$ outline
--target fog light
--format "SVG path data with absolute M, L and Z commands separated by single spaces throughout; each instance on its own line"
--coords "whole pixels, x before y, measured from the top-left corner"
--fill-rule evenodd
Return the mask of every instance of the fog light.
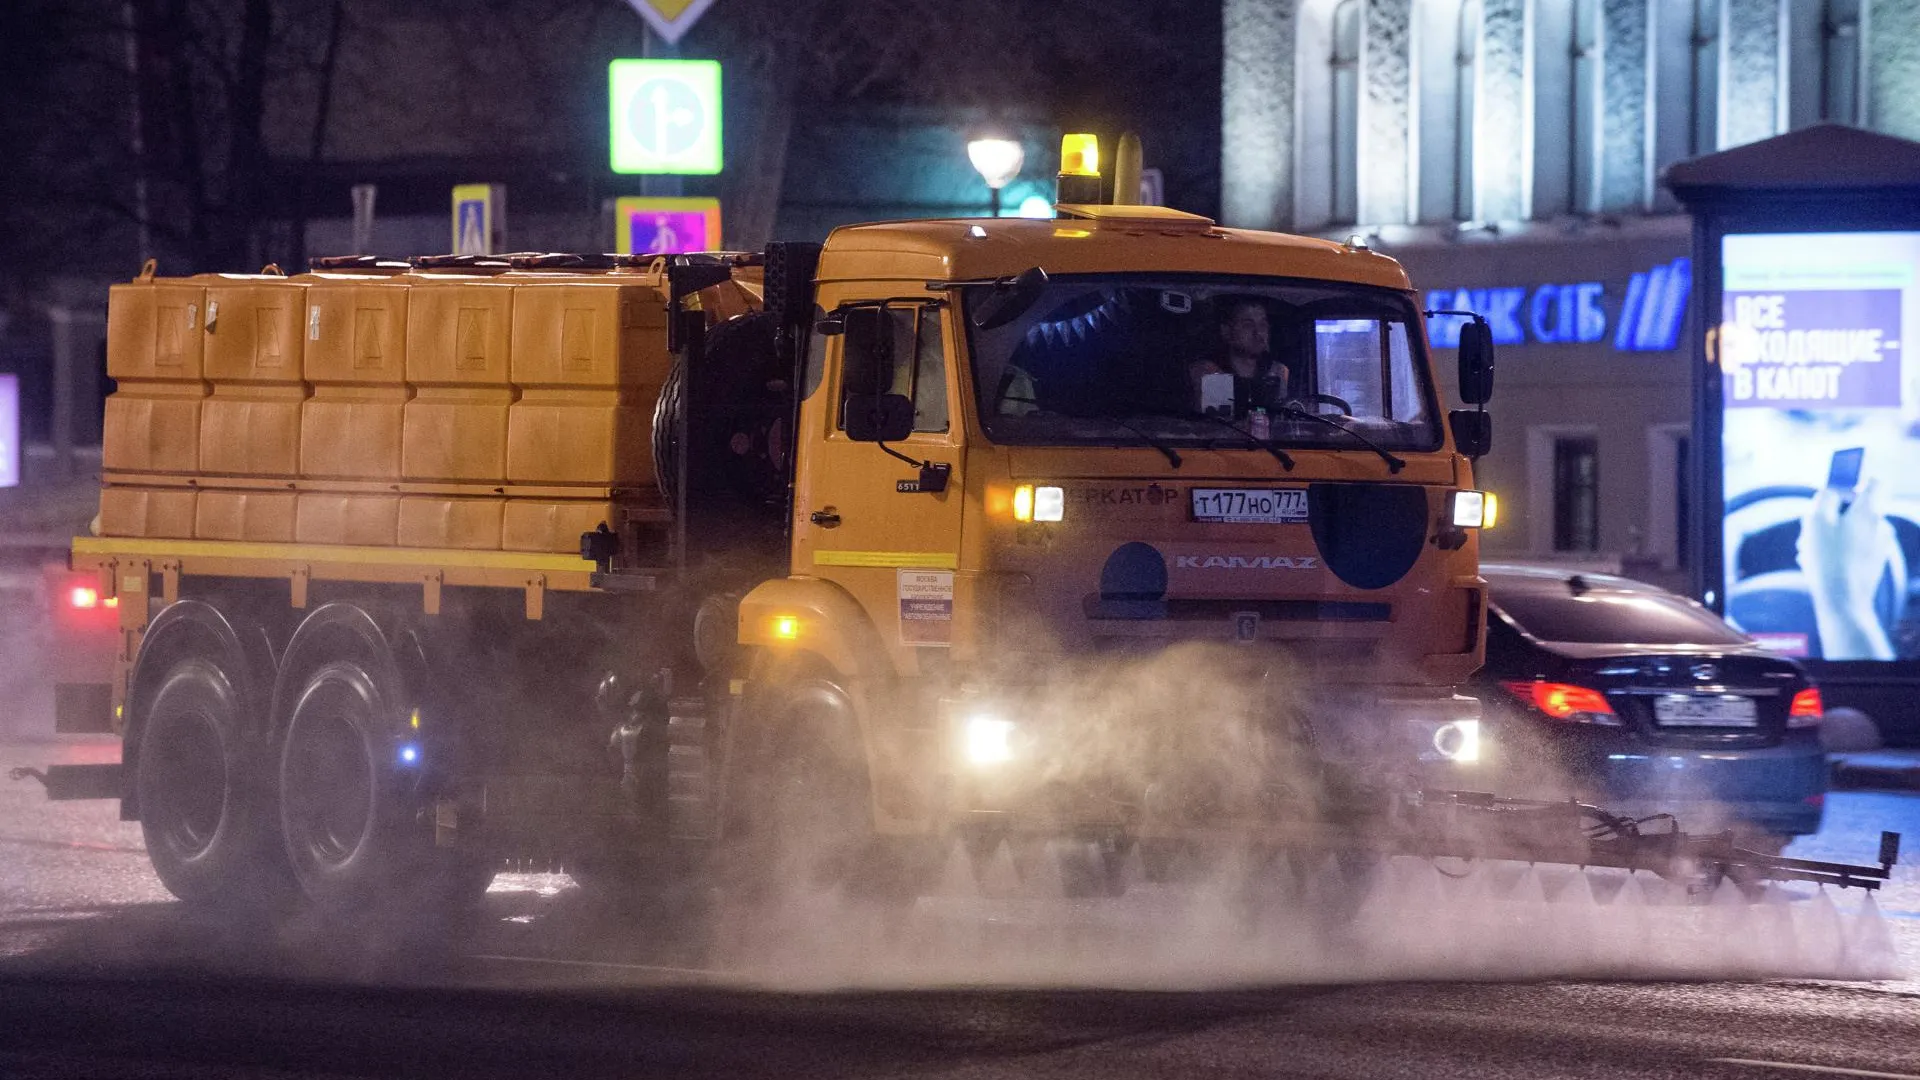
M 1435 751 L 1448 760 L 1460 763 L 1478 762 L 1480 755 L 1480 722 L 1474 718 L 1449 722 L 1436 729 L 1432 741 Z
M 1010 721 L 988 714 L 969 716 L 964 725 L 964 746 L 967 760 L 974 765 L 987 765 L 1005 763 L 1013 758 L 1011 740 L 1015 725 Z
M 792 641 L 797 639 L 799 631 L 799 621 L 797 617 L 792 615 L 781 615 L 773 617 L 770 626 L 771 635 L 776 639 L 784 641 Z

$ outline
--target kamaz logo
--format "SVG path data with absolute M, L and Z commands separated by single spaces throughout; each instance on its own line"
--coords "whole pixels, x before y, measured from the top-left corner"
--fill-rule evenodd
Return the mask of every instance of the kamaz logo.
M 1309 570 L 1320 568 L 1320 560 L 1316 557 L 1193 555 L 1176 555 L 1175 560 L 1176 569 L 1257 569 L 1262 570 L 1285 569 Z

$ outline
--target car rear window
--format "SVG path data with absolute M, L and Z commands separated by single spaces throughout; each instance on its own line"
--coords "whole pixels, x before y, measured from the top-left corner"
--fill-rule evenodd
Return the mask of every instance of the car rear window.
M 1679 597 L 1652 592 L 1593 590 L 1577 595 L 1570 589 L 1545 589 L 1501 590 L 1495 587 L 1491 599 L 1495 606 L 1527 633 L 1537 639 L 1556 642 L 1673 645 L 1691 644 L 1714 645 L 1745 644 L 1748 639 L 1715 615 Z

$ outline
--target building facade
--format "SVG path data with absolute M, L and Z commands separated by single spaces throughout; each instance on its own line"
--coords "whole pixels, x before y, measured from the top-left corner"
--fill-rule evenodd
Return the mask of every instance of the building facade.
M 1223 0 L 1222 217 L 1227 224 L 1342 236 L 1357 234 L 1403 261 L 1432 308 L 1467 308 L 1488 315 L 1500 348 L 1493 455 L 1483 463 L 1484 482 L 1502 495 L 1503 523 L 1485 539 L 1489 554 L 1628 564 L 1640 573 L 1677 585 L 1687 580 L 1692 387 L 1690 225 L 1658 180 L 1666 165 L 1817 123 L 1838 122 L 1920 139 L 1920 0 Z M 1452 362 L 1445 319 L 1433 328 L 1442 369 Z

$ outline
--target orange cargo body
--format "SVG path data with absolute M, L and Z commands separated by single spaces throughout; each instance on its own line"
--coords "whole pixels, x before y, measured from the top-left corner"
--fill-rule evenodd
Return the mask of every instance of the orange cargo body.
M 194 532 L 195 539 L 213 540 L 289 543 L 295 539 L 296 494 L 292 492 L 257 490 L 200 490 L 195 503 Z
M 187 487 L 156 488 L 111 485 L 102 488 L 100 502 L 100 531 L 103 536 L 190 539 L 194 537 L 196 491 Z
M 402 281 L 351 274 L 309 274 L 298 279 L 307 283 L 303 374 L 313 391 L 302 407 L 299 471 L 302 478 L 396 480 L 401 476 L 403 412 L 411 392 L 405 381 L 410 288 Z
M 396 495 L 345 494 L 302 492 L 297 496 L 294 538 L 298 543 L 364 546 L 395 546 L 398 542 L 398 521 L 400 497 Z
M 325 269 L 296 276 L 206 274 L 184 279 L 145 278 L 114 288 L 110 316 L 110 365 L 121 387 L 110 399 L 102 527 L 105 535 L 324 545 L 570 553 L 602 523 L 618 532 L 665 516 L 655 497 L 650 435 L 657 398 L 670 370 L 665 277 L 657 269 L 522 271 L 371 268 Z M 707 289 L 697 301 L 717 317 L 757 302 L 750 289 Z
M 508 411 L 507 480 L 513 484 L 630 487 L 652 483 L 651 433 L 653 409 L 672 362 L 666 347 L 666 301 L 659 289 L 644 280 L 620 282 L 619 275 L 551 277 L 526 274 L 502 277 L 542 282 L 539 286 L 516 288 L 513 315 L 511 376 L 521 395 Z
M 203 378 L 203 336 L 201 324 L 206 292 L 202 284 L 144 277 L 134 282 L 111 286 L 109 298 L 108 329 L 108 374 L 119 382 L 117 390 L 107 399 L 103 431 L 103 469 L 108 472 L 190 474 L 197 471 L 202 410 L 209 388 Z
M 204 373 L 214 389 L 202 408 L 199 469 L 203 474 L 290 478 L 298 474 L 301 410 L 307 395 L 302 368 L 305 285 L 276 275 L 202 275 L 193 280 L 206 282 Z
M 408 482 L 466 482 L 498 486 L 505 482 L 509 408 L 516 396 L 510 380 L 509 352 L 515 291 L 511 286 L 449 275 L 410 275 L 405 375 L 415 394 L 404 406 L 401 477 Z
M 401 499 L 398 512 L 398 538 L 400 546 L 429 548 L 499 550 L 501 544 L 502 511 L 507 500 L 500 498 L 468 497 L 406 496 Z
M 602 500 L 551 500 L 514 497 L 504 508 L 502 528 L 502 547 L 508 551 L 565 552 L 579 551 L 581 543 L 581 534 L 594 531 L 604 522 L 611 531 L 619 532 L 626 516 L 620 503 Z

